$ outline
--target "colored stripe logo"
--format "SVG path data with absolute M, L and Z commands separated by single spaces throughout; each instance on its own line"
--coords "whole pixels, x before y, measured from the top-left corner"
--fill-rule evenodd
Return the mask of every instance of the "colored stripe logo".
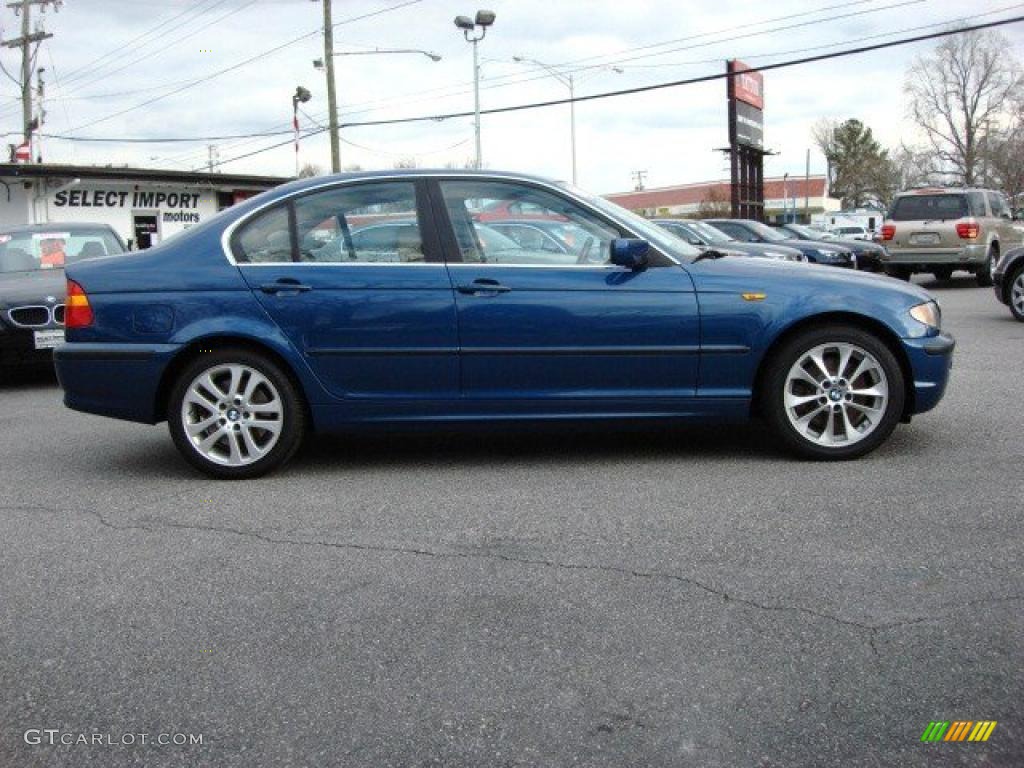
M 949 741 L 960 742 L 964 741 L 981 742 L 987 741 L 997 725 L 997 721 L 931 721 L 921 736 L 921 742 L 928 742 Z

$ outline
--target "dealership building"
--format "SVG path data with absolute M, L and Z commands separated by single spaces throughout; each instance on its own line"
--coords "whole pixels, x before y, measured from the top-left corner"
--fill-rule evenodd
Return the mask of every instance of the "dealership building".
M 727 212 L 731 195 L 731 183 L 726 180 L 719 180 L 609 194 L 604 197 L 619 205 L 646 216 L 694 217 L 701 212 L 723 207 Z M 779 222 L 788 216 L 789 220 L 809 223 L 813 216 L 841 210 L 841 201 L 829 195 L 828 183 L 825 175 L 764 178 L 764 215 L 767 222 Z
M 277 177 L 103 166 L 85 166 L 42 164 L 0 164 L 0 228 L 40 223 L 82 222 L 108 224 L 135 248 L 146 248 L 207 219 L 231 205 L 290 180 Z

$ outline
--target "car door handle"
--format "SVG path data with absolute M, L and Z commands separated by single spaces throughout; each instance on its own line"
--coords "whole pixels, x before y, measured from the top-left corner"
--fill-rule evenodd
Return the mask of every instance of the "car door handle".
M 285 294 L 307 292 L 313 289 L 311 286 L 299 283 L 296 279 L 284 278 L 272 283 L 262 284 L 259 289 L 266 294 Z
M 491 296 L 511 291 L 511 288 L 501 284 L 496 280 L 484 278 L 474 280 L 472 283 L 458 285 L 457 289 L 461 294 Z

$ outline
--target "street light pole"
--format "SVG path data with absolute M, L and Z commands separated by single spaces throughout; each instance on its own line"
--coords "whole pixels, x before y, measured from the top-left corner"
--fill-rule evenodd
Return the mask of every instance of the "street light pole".
M 340 146 L 339 142 L 336 89 L 333 55 L 334 45 L 333 41 L 332 0 L 323 0 L 324 12 L 324 43 L 327 92 L 328 100 L 329 126 L 332 173 L 339 173 L 341 168 L 340 163 Z
M 570 128 L 571 150 L 572 180 L 573 185 L 578 184 L 577 165 L 576 132 L 575 103 L 575 79 L 572 73 L 564 74 L 552 67 L 538 60 L 521 56 L 514 56 L 513 61 L 520 63 L 530 63 L 538 66 L 545 70 L 558 81 L 567 86 L 570 96 Z M 619 74 L 623 72 L 622 68 L 601 66 Z
M 334 58 L 340 56 L 374 55 L 391 54 L 421 54 L 436 62 L 442 59 L 440 55 L 430 51 L 418 49 L 375 49 L 363 51 L 352 51 L 334 52 L 331 47 L 326 47 L 324 59 L 313 59 L 314 68 L 326 71 L 327 79 L 329 114 L 329 130 L 331 138 L 332 172 L 340 172 L 340 142 L 336 100 L 334 85 L 335 80 L 334 67 Z M 333 36 L 325 33 L 325 46 L 327 41 L 333 42 Z M 325 14 L 325 25 L 329 19 L 329 10 Z M 330 5 L 330 0 L 325 0 L 325 8 Z
M 474 93 L 474 111 L 475 119 L 474 123 L 475 139 L 475 169 L 482 169 L 481 127 L 480 114 L 479 83 L 480 75 L 478 52 L 478 44 L 486 35 L 487 30 L 495 21 L 495 12 L 484 10 L 478 10 L 474 19 L 464 16 L 457 16 L 454 21 L 455 26 L 463 31 L 465 40 L 473 45 Z M 479 27 L 479 34 L 474 34 Z M 473 37 L 470 36 L 470 32 L 474 32 Z

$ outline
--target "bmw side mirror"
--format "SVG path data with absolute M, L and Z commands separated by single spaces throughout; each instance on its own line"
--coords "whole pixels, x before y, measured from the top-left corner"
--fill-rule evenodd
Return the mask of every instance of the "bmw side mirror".
M 638 270 L 647 266 L 650 245 L 647 240 L 627 238 L 616 238 L 610 242 L 610 263 L 633 270 Z

